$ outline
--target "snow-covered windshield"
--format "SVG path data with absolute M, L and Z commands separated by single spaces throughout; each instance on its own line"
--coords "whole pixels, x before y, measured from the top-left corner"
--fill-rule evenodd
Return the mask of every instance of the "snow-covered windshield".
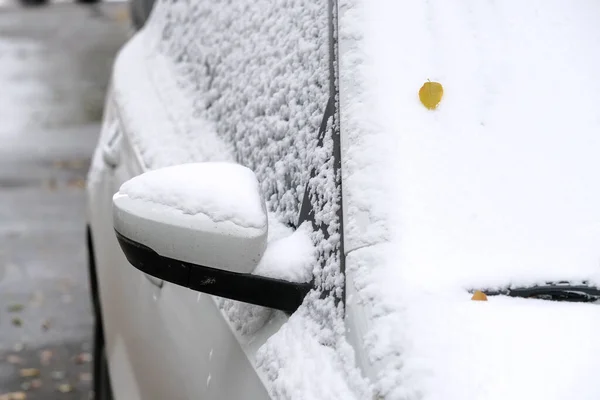
M 355 246 L 385 242 L 391 243 L 389 255 L 404 282 L 424 287 L 492 287 L 512 285 L 526 286 L 547 281 L 573 281 L 590 280 L 600 284 L 600 118 L 597 97 L 600 92 L 600 55 L 599 4 L 591 2 L 520 2 L 518 8 L 511 2 L 410 2 L 389 2 L 387 7 L 365 5 L 360 14 L 346 14 L 341 38 L 361 36 L 358 46 L 342 48 L 342 75 L 346 74 L 342 127 L 347 127 L 345 189 L 349 196 L 349 229 Z M 429 80 L 442 84 L 444 94 L 436 110 L 428 110 L 419 100 L 419 88 Z M 353 72 L 344 72 L 344 67 L 357 69 Z
M 596 99 L 599 89 L 600 3 L 586 0 L 512 1 L 396 1 L 340 0 L 340 88 L 347 281 L 348 337 L 356 344 L 358 361 L 373 384 L 377 399 L 540 399 L 600 399 L 600 390 L 592 371 L 600 369 L 600 346 L 596 338 L 600 323 L 597 305 L 490 296 L 487 301 L 471 301 L 471 289 L 530 288 L 539 283 L 567 281 L 577 289 L 578 281 L 600 284 L 600 115 Z M 420 102 L 419 89 L 428 81 L 440 83 L 445 91 L 436 109 L 430 110 Z

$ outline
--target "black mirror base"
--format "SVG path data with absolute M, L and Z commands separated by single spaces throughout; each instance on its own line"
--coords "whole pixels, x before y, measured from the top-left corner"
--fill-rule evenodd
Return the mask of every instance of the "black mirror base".
M 249 274 L 236 273 L 194 264 L 162 256 L 146 246 L 131 240 L 115 231 L 119 243 L 127 259 L 134 267 L 147 274 L 163 280 L 201 292 L 234 300 L 280 310 L 292 314 L 302 303 L 306 295 L 313 287 L 312 283 L 296 283 Z

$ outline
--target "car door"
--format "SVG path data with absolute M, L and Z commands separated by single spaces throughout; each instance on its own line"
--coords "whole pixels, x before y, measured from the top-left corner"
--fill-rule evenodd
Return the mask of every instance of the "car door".
M 106 123 L 104 129 L 105 143 L 99 146 L 102 164 L 98 179 L 93 182 L 91 224 L 97 256 L 98 276 L 105 332 L 106 348 L 114 394 L 117 399 L 182 399 L 195 398 L 199 395 L 204 399 L 241 398 L 247 395 L 257 399 L 268 398 L 265 388 L 254 371 L 231 328 L 221 314 L 212 296 L 201 296 L 187 289 L 157 280 L 133 268 L 125 258 L 115 238 L 112 222 L 112 197 L 122 183 L 146 170 L 130 141 L 127 131 L 116 111 L 113 120 Z
M 149 282 L 145 283 L 143 277 L 127 268 L 114 237 L 112 222 L 112 195 L 125 180 L 142 172 L 128 145 L 113 101 L 110 97 L 106 108 L 113 111 L 107 113 L 101 139 L 96 152 L 95 160 L 88 180 L 90 208 L 89 215 L 97 267 L 97 275 L 103 320 L 107 357 L 109 362 L 112 385 L 116 398 L 142 399 L 148 395 L 146 382 L 153 374 L 152 369 L 143 367 L 157 362 L 151 350 L 153 346 L 146 336 L 139 338 L 140 329 L 151 320 L 148 298 L 152 299 L 158 288 Z

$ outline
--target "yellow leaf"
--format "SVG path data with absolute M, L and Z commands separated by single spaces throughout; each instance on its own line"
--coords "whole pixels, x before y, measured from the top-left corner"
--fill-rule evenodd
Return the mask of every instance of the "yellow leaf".
M 442 98 L 443 94 L 443 88 L 441 84 L 437 82 L 428 81 L 423 84 L 419 91 L 419 96 L 420 100 L 425 107 L 430 110 L 436 109 Z
M 481 291 L 477 290 L 478 291 L 475 291 L 471 299 L 471 300 L 476 301 L 487 301 L 487 295 Z
M 73 387 L 69 384 L 67 383 L 62 383 L 64 384 L 60 384 L 57 388 L 59 392 L 64 393 L 69 393 L 73 391 Z
M 12 392 L 8 393 L 2 394 L 0 396 L 0 400 L 26 400 L 27 396 L 26 393 L 22 392 Z
M 40 375 L 40 373 L 39 369 L 35 368 L 24 368 L 20 370 L 20 376 L 23 377 L 36 377 Z
M 128 9 L 124 7 L 120 7 L 122 8 L 118 9 L 115 15 L 115 17 L 116 21 L 121 22 L 125 22 L 129 21 L 129 17 L 130 18 Z

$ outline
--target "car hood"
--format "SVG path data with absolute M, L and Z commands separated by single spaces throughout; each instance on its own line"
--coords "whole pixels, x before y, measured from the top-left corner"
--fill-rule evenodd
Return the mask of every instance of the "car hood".
M 509 298 L 502 296 L 490 298 L 487 302 L 472 302 L 469 295 L 443 296 L 423 293 L 405 298 L 406 304 L 411 304 L 400 318 L 404 321 L 403 335 L 408 339 L 402 350 L 402 371 L 403 390 L 423 394 L 423 399 L 541 399 L 600 399 L 600 387 L 595 376 L 600 366 L 600 342 L 597 335 L 600 330 L 600 309 L 598 305 Z
M 600 399 L 600 388 L 595 377 L 600 367 L 600 304 L 564 302 L 510 297 L 504 295 L 488 296 L 486 301 L 473 301 L 467 289 L 450 287 L 430 289 L 402 283 L 401 274 L 381 257 L 383 246 L 371 246 L 351 252 L 347 258 L 348 275 L 347 336 L 357 352 L 357 360 L 365 375 L 373 382 L 378 396 L 387 399 L 455 400 L 464 399 L 570 399 Z M 381 276 L 387 276 L 385 283 Z
M 342 138 L 342 178 L 347 287 L 347 335 L 357 352 L 358 363 L 374 385 L 380 398 L 433 400 L 496 399 L 600 399 L 600 387 L 595 377 L 600 366 L 599 305 L 491 296 L 487 302 L 471 302 L 471 289 L 523 288 L 563 281 L 600 286 L 600 191 L 597 183 L 600 166 L 600 124 L 594 95 L 600 91 L 598 47 L 600 35 L 596 22 L 588 17 L 600 11 L 599 5 L 573 2 L 546 2 L 544 8 L 529 2 L 479 2 L 476 7 L 458 2 L 372 2 L 357 0 L 340 7 L 340 122 Z M 424 106 L 419 95 L 430 80 L 444 87 L 444 95 L 435 111 Z

